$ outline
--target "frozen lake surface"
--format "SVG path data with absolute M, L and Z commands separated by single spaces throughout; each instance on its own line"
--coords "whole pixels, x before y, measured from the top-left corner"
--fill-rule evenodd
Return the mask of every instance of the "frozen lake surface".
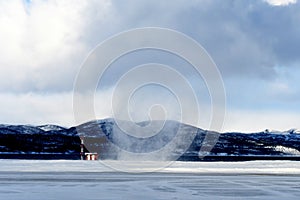
M 284 161 L 263 161 L 241 162 L 183 162 L 163 163 L 168 166 L 164 168 L 158 168 L 155 166 L 162 166 L 162 162 L 131 162 L 109 161 L 103 163 L 99 161 L 66 161 L 62 160 L 56 161 L 10 160 L 0 160 L 0 199 L 96 199 L 209 199 L 285 199 L 290 198 L 297 199 L 300 194 L 300 162 Z M 122 166 L 125 171 L 131 171 L 134 173 L 126 173 L 115 170 L 107 166 Z

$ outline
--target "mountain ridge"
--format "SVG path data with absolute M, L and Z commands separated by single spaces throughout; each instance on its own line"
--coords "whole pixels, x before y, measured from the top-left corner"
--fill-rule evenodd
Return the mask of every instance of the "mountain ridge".
M 137 127 L 132 126 L 131 122 L 121 121 L 121 125 L 125 127 L 125 131 L 117 125 L 117 121 L 111 118 L 99 120 L 94 120 L 75 126 L 67 128 L 60 126 L 50 124 L 37 126 L 27 125 L 0 125 L 0 158 L 48 159 L 80 159 L 80 137 L 85 137 L 85 152 L 98 152 L 101 159 L 120 159 L 120 150 L 135 153 L 151 153 L 171 143 L 178 135 L 183 134 L 171 151 L 172 156 L 167 155 L 165 159 L 172 159 L 188 161 L 203 161 L 233 160 L 278 159 L 284 159 L 288 158 L 293 159 L 300 160 L 300 135 L 297 131 L 293 129 L 281 132 L 267 130 L 255 133 L 245 133 L 233 132 L 221 133 L 205 130 L 189 125 L 174 121 L 167 121 L 162 123 L 162 121 L 140 122 Z M 206 143 L 205 137 L 209 135 L 213 135 L 218 139 L 212 145 L 209 152 L 201 152 L 201 147 Z M 151 128 L 159 127 L 163 124 L 163 128 L 156 135 Z M 138 131 L 147 129 L 148 127 L 148 131 L 142 132 Z M 135 132 L 139 135 L 144 137 L 136 137 Z M 188 137 L 193 138 L 188 142 Z M 205 156 L 199 157 L 200 154 Z

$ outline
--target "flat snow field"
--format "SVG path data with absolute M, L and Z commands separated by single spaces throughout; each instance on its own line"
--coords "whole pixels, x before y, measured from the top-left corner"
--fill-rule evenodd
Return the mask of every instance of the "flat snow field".
M 131 199 L 209 199 L 298 199 L 300 195 L 300 162 L 294 161 L 262 161 L 240 162 L 175 162 L 171 163 L 155 162 L 87 161 L 78 161 L 54 160 L 50 161 L 36 160 L 0 160 L 0 199 L 6 200 L 31 199 Z M 116 168 L 128 172 L 119 172 Z

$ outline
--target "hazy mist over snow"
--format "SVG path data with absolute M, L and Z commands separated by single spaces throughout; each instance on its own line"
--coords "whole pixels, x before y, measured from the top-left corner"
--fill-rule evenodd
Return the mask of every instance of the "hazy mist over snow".
M 298 0 L 267 0 L 225 1 L 221 0 L 161 1 L 141 1 L 135 0 L 127 2 L 108 0 L 93 0 L 89 1 L 73 0 L 56 1 L 52 0 L 13 0 L 0 2 L 0 123 L 24 124 L 47 124 L 52 123 L 67 126 L 74 125 L 72 102 L 73 85 L 81 65 L 90 52 L 102 41 L 122 31 L 134 28 L 149 27 L 163 27 L 180 31 L 194 39 L 205 48 L 217 65 L 224 80 L 227 98 L 227 115 L 224 125 L 223 131 L 259 131 L 267 128 L 283 130 L 299 127 L 300 115 L 300 84 L 298 83 L 300 74 L 300 31 L 299 27 L 300 15 L 300 6 Z M 203 81 L 199 81 L 193 77 L 193 72 L 185 69 L 189 67 L 187 63 L 182 63 L 172 56 L 149 51 L 130 55 L 113 66 L 103 86 L 98 88 L 95 98 L 96 117 L 103 118 L 112 116 L 111 105 L 111 96 L 115 81 L 120 75 L 120 71 L 125 71 L 138 64 L 153 62 L 166 64 L 182 70 L 190 79 L 191 83 L 200 91 L 197 95 L 201 100 L 199 107 L 202 118 L 199 125 L 207 129 L 210 116 L 210 97 Z M 144 101 L 139 100 L 148 93 L 140 93 L 129 103 L 134 119 L 164 118 L 166 116 L 173 119 L 178 119 L 177 105 L 172 96 L 165 96 L 155 88 L 148 88 L 148 92 L 155 95 L 148 95 Z M 139 116 L 133 109 L 141 110 L 142 106 L 160 102 L 162 98 L 173 112 L 165 113 L 161 110 L 154 112 L 146 110 Z

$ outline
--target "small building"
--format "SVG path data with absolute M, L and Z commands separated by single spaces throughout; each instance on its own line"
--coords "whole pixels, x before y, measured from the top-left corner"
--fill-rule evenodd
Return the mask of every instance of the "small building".
M 81 160 L 98 160 L 99 156 L 98 153 L 96 153 L 84 152 L 86 151 L 84 143 L 84 138 L 82 135 L 80 138 L 81 141 L 80 146 L 81 151 L 80 149 L 80 152 Z
M 98 160 L 98 153 L 85 153 L 85 159 L 88 160 Z

